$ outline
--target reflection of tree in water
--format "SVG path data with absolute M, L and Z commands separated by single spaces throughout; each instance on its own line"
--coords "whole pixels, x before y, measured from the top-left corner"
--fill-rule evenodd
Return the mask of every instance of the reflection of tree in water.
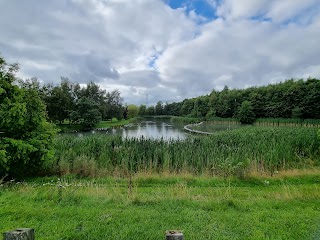
M 163 138 L 164 139 L 185 139 L 186 135 L 182 130 L 179 130 L 176 126 L 176 128 L 171 124 L 161 121 L 144 121 L 136 124 L 132 127 L 127 128 L 122 131 L 122 137 L 131 138 L 142 138 L 140 137 L 146 138 L 159 139 Z

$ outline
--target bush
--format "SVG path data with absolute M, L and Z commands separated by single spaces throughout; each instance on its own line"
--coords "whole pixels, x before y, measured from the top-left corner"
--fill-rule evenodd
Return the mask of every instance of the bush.
M 254 123 L 255 119 L 255 113 L 253 112 L 253 108 L 251 102 L 249 101 L 244 101 L 239 108 L 238 113 L 238 117 L 237 117 L 239 121 L 243 124 L 250 124 Z
M 42 168 L 44 161 L 53 155 L 51 148 L 53 138 L 56 132 L 53 126 L 46 121 L 46 115 L 45 106 L 41 99 L 38 91 L 33 88 L 21 88 L 13 83 L 16 81 L 15 74 L 18 69 L 18 65 L 8 65 L 3 58 L 0 57 L 0 146 L 0 177 L 8 173 L 12 177 L 16 177 L 21 178 L 28 175 L 38 174 Z

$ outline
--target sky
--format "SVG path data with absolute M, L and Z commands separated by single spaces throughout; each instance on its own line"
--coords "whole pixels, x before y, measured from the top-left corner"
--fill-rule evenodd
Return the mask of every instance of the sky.
M 36 76 L 42 83 L 59 84 L 61 77 L 68 77 L 70 81 L 84 84 L 93 81 L 108 91 L 119 89 L 126 104 L 144 104 L 148 94 L 148 104 L 154 104 L 159 101 L 166 102 L 174 102 L 210 93 L 213 89 L 221 90 L 226 86 L 239 89 L 270 84 L 293 78 L 297 79 L 311 77 L 320 78 L 320 0 L 97 0 L 0 0 L 0 54 L 10 63 L 18 62 L 21 66 L 18 76 L 25 79 Z

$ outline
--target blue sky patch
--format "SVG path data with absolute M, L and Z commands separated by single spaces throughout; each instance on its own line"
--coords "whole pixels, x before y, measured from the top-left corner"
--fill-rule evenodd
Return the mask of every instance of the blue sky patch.
M 268 17 L 267 17 L 264 15 L 258 15 L 250 17 L 250 20 L 264 22 L 272 22 L 272 18 Z
M 201 16 L 204 17 L 209 20 L 209 21 L 217 18 L 216 11 L 216 9 L 205 0 L 164 0 L 164 2 L 174 9 L 186 7 L 186 13 L 189 14 L 189 12 L 194 10 L 196 14 Z

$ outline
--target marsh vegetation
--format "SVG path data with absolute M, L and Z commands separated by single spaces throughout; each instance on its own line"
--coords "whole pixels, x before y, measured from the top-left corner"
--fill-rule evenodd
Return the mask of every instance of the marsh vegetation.
M 48 165 L 48 169 L 54 169 L 53 173 L 82 175 L 94 177 L 99 176 L 111 176 L 117 174 L 124 175 L 129 172 L 134 173 L 146 172 L 151 173 L 177 173 L 186 172 L 196 175 L 206 174 L 210 176 L 216 175 L 220 176 L 235 175 L 243 177 L 252 172 L 272 174 L 276 171 L 299 168 L 299 169 L 318 167 L 320 158 L 320 141 L 317 135 L 317 128 L 311 127 L 272 127 L 252 126 L 228 131 L 222 131 L 209 136 L 196 136 L 182 140 L 172 140 L 139 138 L 125 138 L 98 134 L 76 138 L 72 136 L 58 136 L 53 143 L 56 150 L 55 161 Z

